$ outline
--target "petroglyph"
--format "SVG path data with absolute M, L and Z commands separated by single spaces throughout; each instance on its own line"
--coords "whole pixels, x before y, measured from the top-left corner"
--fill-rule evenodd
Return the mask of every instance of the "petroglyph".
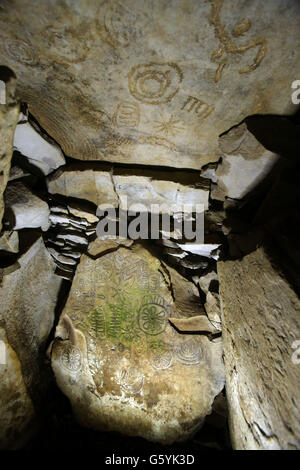
M 184 315 L 172 294 L 171 280 L 164 272 L 161 262 L 149 251 L 138 243 L 126 248 L 120 247 L 115 251 L 92 260 L 83 254 L 73 282 L 76 289 L 79 278 L 84 277 L 91 283 L 90 294 L 84 298 L 88 313 L 73 308 L 73 288 L 62 315 L 73 314 L 77 340 L 84 354 L 85 373 L 80 375 L 80 380 L 76 380 L 75 373 L 66 373 L 55 354 L 60 353 L 62 345 L 55 350 L 55 341 L 52 356 L 52 365 L 60 387 L 71 400 L 74 411 L 87 426 L 103 429 L 103 425 L 110 430 L 152 438 L 158 422 L 164 428 L 159 430 L 159 441 L 165 442 L 174 440 L 174 432 L 181 440 L 187 422 L 192 424 L 188 426 L 187 437 L 211 410 L 211 404 L 215 396 L 223 387 L 221 360 L 221 352 L 216 352 L 211 342 L 205 337 L 192 338 L 178 333 L 168 322 L 169 315 Z M 110 271 L 105 283 L 97 284 L 99 266 Z M 173 427 L 171 440 L 165 437 L 170 431 L 170 422 Z M 205 349 L 205 354 L 202 358 L 200 343 Z M 63 331 L 60 324 L 56 332 Z M 75 301 L 81 301 L 80 297 L 75 296 Z M 93 264 L 87 268 L 87 260 Z M 198 366 L 203 360 L 203 367 Z
M 172 114 L 171 114 L 169 118 L 164 120 L 159 121 L 157 120 L 153 121 L 156 123 L 154 127 L 157 133 L 161 133 L 168 137 L 169 133 L 172 137 L 176 136 L 179 132 L 184 130 L 184 127 L 183 127 L 177 124 L 180 123 L 180 120 L 175 120 Z
M 200 363 L 202 356 L 202 351 L 200 342 L 196 339 L 191 338 L 190 340 L 185 341 L 178 344 L 174 345 L 174 352 L 178 361 L 184 365 L 196 365 Z
M 23 63 L 25 65 L 30 65 L 32 66 L 38 64 L 37 54 L 33 47 L 26 42 L 22 40 L 14 39 L 16 40 L 6 39 L 5 45 L 6 51 L 10 57 L 19 62 Z
M 138 105 L 134 103 L 126 102 L 122 102 L 117 105 L 112 119 L 115 126 L 138 127 L 140 120 L 140 110 Z
M 68 371 L 73 372 L 79 372 L 82 366 L 82 361 L 83 359 L 81 350 L 76 346 L 70 345 L 66 345 L 61 352 L 60 361 L 61 365 Z
M 157 335 L 165 331 L 167 324 L 168 312 L 165 300 L 159 296 L 146 297 L 142 306 L 140 307 L 138 315 L 138 323 L 141 330 L 145 333 L 149 335 Z
M 122 46 L 125 47 L 129 45 L 130 39 L 133 34 L 133 29 L 136 19 L 136 15 L 134 11 L 126 6 L 125 4 L 117 1 L 116 2 L 106 1 L 99 6 L 97 14 L 97 27 L 100 33 L 102 39 L 115 49 L 116 49 Z
M 128 84 L 129 90 L 133 97 L 144 103 L 151 104 L 160 104 L 170 102 L 178 91 L 183 78 L 183 73 L 176 63 L 155 63 L 149 62 L 151 63 L 139 64 L 131 69 L 128 76 Z
M 117 373 L 117 382 L 120 386 L 121 390 L 127 394 L 131 395 L 135 395 L 141 392 L 142 388 L 143 388 L 145 379 L 143 375 L 136 369 L 130 366 L 128 369 L 123 368 L 122 370 Z
M 209 23 L 215 27 L 215 36 L 220 42 L 219 46 L 211 55 L 211 61 L 217 63 L 218 67 L 216 71 L 215 78 L 216 84 L 221 79 L 223 71 L 228 61 L 228 54 L 242 54 L 251 49 L 258 49 L 252 63 L 246 67 L 240 69 L 239 74 L 246 74 L 255 70 L 261 63 L 265 57 L 267 52 L 267 41 L 264 37 L 259 38 L 255 38 L 244 44 L 239 45 L 234 42 L 221 20 L 221 11 L 223 3 L 223 0 L 208 0 L 211 5 L 211 11 L 209 17 Z M 251 21 L 244 18 L 237 22 L 233 28 L 232 32 L 232 36 L 236 38 L 244 34 L 250 30 L 251 26 Z
M 185 109 L 189 112 L 193 112 L 204 119 L 208 117 L 214 110 L 214 105 L 209 104 L 204 101 L 190 95 L 186 100 L 181 108 L 181 110 Z
M 49 27 L 42 33 L 46 38 L 49 45 L 47 52 L 54 57 L 58 63 L 66 61 L 72 63 L 76 62 L 76 63 L 80 62 L 84 60 L 86 56 L 88 51 L 85 39 L 77 36 L 76 31 L 68 30 L 64 28 L 56 29 L 58 28 Z M 64 73 L 64 79 L 68 76 L 66 70 Z
M 155 347 L 150 349 L 149 357 L 149 361 L 152 367 L 157 370 L 165 370 L 170 368 L 173 362 L 173 354 L 172 350 L 169 345 L 161 342 L 162 344 L 159 345 L 159 347 Z

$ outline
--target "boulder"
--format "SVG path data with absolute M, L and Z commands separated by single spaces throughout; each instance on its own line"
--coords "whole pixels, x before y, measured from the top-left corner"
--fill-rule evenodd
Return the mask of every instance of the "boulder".
M 169 316 L 185 318 L 191 313 L 181 309 L 181 305 L 176 306 L 171 294 L 170 278 L 164 266 L 143 247 L 135 244 L 131 249 L 122 247 L 95 260 L 83 255 L 77 269 L 68 299 L 58 324 L 52 349 L 52 365 L 58 386 L 70 400 L 76 417 L 82 425 L 100 430 L 115 431 L 167 444 L 188 438 L 202 425 L 206 415 L 210 413 L 214 397 L 222 390 L 224 383 L 222 356 L 222 344 L 212 342 L 204 335 L 179 334 L 168 321 Z

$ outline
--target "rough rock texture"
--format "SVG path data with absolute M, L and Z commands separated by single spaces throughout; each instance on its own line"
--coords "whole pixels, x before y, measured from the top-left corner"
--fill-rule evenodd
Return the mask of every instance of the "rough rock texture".
M 270 171 L 275 164 L 279 157 L 275 154 L 265 149 L 256 139 L 252 133 L 248 131 L 246 123 L 236 127 L 220 138 L 220 146 L 222 153 L 222 162 L 219 164 L 215 173 L 216 179 L 216 185 L 213 189 L 212 194 L 212 198 L 220 200 L 225 200 L 226 196 L 233 199 L 241 199 L 263 180 L 263 179 Z
M 13 253 L 18 253 L 19 249 L 19 239 L 18 232 L 16 231 L 4 231 L 0 237 L 0 250 L 1 250 Z
M 21 182 L 13 182 L 8 185 L 5 194 L 5 199 L 6 211 L 5 215 L 9 222 L 10 228 L 17 230 L 24 228 L 36 228 L 41 227 L 44 231 L 48 230 L 50 224 L 49 217 L 49 209 L 48 204 L 34 194 Z
M 21 365 L 18 356 L 8 342 L 4 329 L 0 328 L 0 449 L 15 449 L 21 446 L 26 440 L 25 436 L 29 433 L 29 427 L 34 416 L 34 411 L 32 402 L 29 396 L 23 379 Z
M 195 210 L 196 204 L 204 204 L 204 209 L 208 209 L 209 186 L 206 180 L 200 178 L 196 172 L 185 172 L 187 173 L 144 170 L 125 170 L 104 165 L 102 170 L 77 170 L 71 166 L 59 170 L 49 177 L 47 181 L 48 189 L 51 194 L 57 194 L 70 197 L 85 199 L 97 205 L 111 205 L 116 208 L 125 209 L 130 208 L 138 211 L 141 203 L 150 212 L 152 204 L 164 205 L 164 211 L 171 213 L 182 210 L 184 204 L 190 205 Z
M 54 321 L 54 312 L 61 283 L 61 279 L 54 274 L 55 264 L 44 245 L 42 238 L 38 238 L 32 245 L 18 260 L 16 264 L 0 270 L 0 303 L 1 307 L 0 316 L 0 327 L 5 330 L 9 343 L 18 356 L 22 366 L 24 381 L 31 395 L 37 395 L 43 386 L 41 364 L 44 359 L 44 348 Z
M 5 84 L 5 104 L 0 103 L 0 232 L 2 227 L 2 219 L 4 210 L 3 195 L 9 176 L 13 146 L 13 137 L 19 114 L 19 105 L 16 104 L 15 95 L 16 80 L 12 72 L 4 67 L 0 67 L 0 78 L 2 77 Z
M 96 238 L 96 239 L 89 247 L 87 253 L 92 257 L 98 257 L 110 251 L 116 250 L 119 246 L 124 246 L 128 247 L 132 245 L 133 244 L 133 240 L 127 239 L 122 239 L 118 237 L 114 238 L 116 239 L 104 239 Z
M 218 136 L 250 115 L 257 113 L 294 113 L 294 107 L 290 99 L 292 82 L 299 67 L 299 27 L 300 7 L 298 1 L 266 0 L 210 0 L 206 2 L 177 0 L 147 1 L 133 0 L 105 1 L 91 0 L 84 2 L 39 0 L 34 2 L 34 9 L 30 0 L 4 0 L 1 5 L 0 62 L 11 67 L 19 78 L 18 93 L 22 100 L 29 103 L 29 109 L 47 131 L 62 147 L 66 154 L 81 159 L 92 159 L 173 166 L 199 169 L 206 163 L 218 160 Z
M 20 152 L 23 156 L 27 157 L 29 162 L 41 170 L 43 174 L 47 175 L 59 167 L 65 164 L 65 159 L 61 150 L 55 143 L 45 139 L 29 122 L 22 122 L 17 125 L 14 136 L 14 148 Z
M 177 333 L 167 320 L 169 316 L 188 317 L 189 313 L 176 306 L 172 297 L 169 276 L 163 265 L 139 244 L 131 248 L 120 248 L 95 260 L 83 255 L 75 276 L 70 294 L 60 319 L 52 349 L 52 365 L 58 385 L 70 399 L 74 413 L 81 424 L 98 429 L 118 431 L 128 435 L 141 436 L 151 440 L 166 443 L 185 439 L 201 426 L 206 415 L 210 413 L 214 397 L 222 390 L 224 383 L 222 356 L 222 344 L 213 342 L 203 335 L 184 335 Z
M 0 79 L 0 104 L 6 104 L 6 85 L 5 81 L 4 81 Z
M 70 171 L 64 169 L 60 169 L 48 178 L 47 181 L 48 191 L 52 194 L 58 194 L 69 197 L 74 197 L 87 200 L 97 205 L 97 206 L 103 203 L 110 204 L 115 207 L 118 207 L 118 198 L 114 190 L 114 186 L 111 176 L 111 167 L 104 166 L 103 170 L 95 171 L 93 170 L 73 171 L 71 166 Z
M 221 301 L 227 396 L 229 404 L 231 433 L 234 449 L 300 449 L 300 402 L 299 391 L 300 369 L 298 362 L 293 361 L 294 349 L 293 343 L 300 338 L 300 300 L 280 272 L 273 264 L 262 247 L 240 260 L 218 262 Z

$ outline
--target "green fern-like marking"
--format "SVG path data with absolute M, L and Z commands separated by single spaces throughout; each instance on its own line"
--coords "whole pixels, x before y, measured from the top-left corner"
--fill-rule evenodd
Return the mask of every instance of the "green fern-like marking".
M 84 323 L 84 325 L 94 337 L 98 338 L 102 338 L 105 337 L 106 331 L 106 325 L 105 316 L 103 310 L 99 307 L 98 307 L 89 314 L 87 319 Z

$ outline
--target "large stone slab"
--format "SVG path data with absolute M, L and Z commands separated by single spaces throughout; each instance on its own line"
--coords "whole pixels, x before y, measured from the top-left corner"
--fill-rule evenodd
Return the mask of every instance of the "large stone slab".
M 242 260 L 218 262 L 222 316 L 222 321 L 226 375 L 226 393 L 229 405 L 231 434 L 234 448 L 239 449 L 300 449 L 300 404 L 299 385 L 300 375 L 299 358 L 300 318 L 300 303 L 299 299 L 282 274 L 272 262 L 262 247 L 241 259 Z
M 59 167 L 65 164 L 65 159 L 61 150 L 54 142 L 50 142 L 48 137 L 47 140 L 35 129 L 31 123 L 27 122 L 22 122 L 17 125 L 14 136 L 14 148 L 20 152 L 23 156 L 27 158 L 30 163 L 41 170 L 43 174 L 47 175 Z
M 0 66 L 0 77 L 2 80 L 3 85 L 2 92 L 2 100 L 0 103 L 0 232 L 2 227 L 2 220 L 4 209 L 3 194 L 7 184 L 9 177 L 13 147 L 13 138 L 16 125 L 18 120 L 19 110 L 19 106 L 16 102 L 15 95 L 16 79 L 13 73 L 5 67 Z
M 200 169 L 206 163 L 219 160 L 218 136 L 251 114 L 285 114 L 295 112 L 291 99 L 291 85 L 299 68 L 300 40 L 298 32 L 300 12 L 298 2 L 293 0 L 243 1 L 238 0 L 176 1 L 134 0 L 74 2 L 70 0 L 59 1 L 41 0 L 33 4 L 28 0 L 2 1 L 0 37 L 0 62 L 14 69 L 19 79 L 18 91 L 21 99 L 29 104 L 29 109 L 47 131 L 62 147 L 66 154 L 79 159 L 113 161 L 171 166 Z
M 22 445 L 30 435 L 30 426 L 34 416 L 34 408 L 25 385 L 22 373 L 21 364 L 17 355 L 7 340 L 6 334 L 4 329 L 0 328 L 0 449 L 16 449 Z
M 178 172 L 156 171 L 136 169 L 126 169 L 104 166 L 97 169 L 77 169 L 73 166 L 66 167 L 49 176 L 47 180 L 48 191 L 52 194 L 57 194 L 70 197 L 85 199 L 97 205 L 111 205 L 116 208 L 140 211 L 142 205 L 145 211 L 151 211 L 151 205 L 160 205 L 159 212 L 174 213 L 182 211 L 184 205 L 190 206 L 195 212 L 197 204 L 203 204 L 203 209 L 208 209 L 209 189 L 209 183 L 194 172 L 187 172 L 182 174 Z
M 62 280 L 54 274 L 56 266 L 44 245 L 43 241 L 40 236 L 19 259 L 16 264 L 0 270 L 0 303 L 1 307 L 0 314 L 0 328 L 4 328 L 9 343 L 17 355 L 21 363 L 24 382 L 31 396 L 36 400 L 44 386 L 42 372 L 42 365 L 45 359 L 45 346 L 54 322 L 54 312 Z M 3 401 L 10 398 L 2 397 Z
M 138 245 L 131 248 L 120 248 L 95 260 L 83 255 L 77 269 L 70 294 L 60 319 L 52 349 L 52 365 L 58 385 L 70 399 L 74 413 L 81 424 L 97 429 L 117 431 L 128 435 L 141 436 L 150 440 L 168 443 L 186 439 L 201 426 L 206 415 L 210 413 L 213 400 L 223 387 L 224 381 L 221 343 L 212 342 L 204 335 L 178 334 L 168 321 L 169 316 L 187 318 L 190 312 L 183 309 L 173 301 L 168 271 L 144 248 Z M 196 310 L 194 297 L 188 306 L 192 311 Z
M 41 227 L 43 231 L 47 231 L 50 225 L 49 216 L 50 212 L 48 204 L 30 191 L 23 183 L 16 181 L 18 182 L 11 182 L 8 186 L 5 193 L 6 217 L 9 223 L 11 229 L 18 230 L 25 228 L 37 228 Z
M 216 185 L 214 185 L 212 192 L 212 198 L 223 201 L 228 197 L 232 199 L 241 199 L 262 182 L 274 166 L 278 160 L 279 156 L 265 149 L 257 140 L 252 133 L 248 131 L 247 125 L 244 123 L 232 129 L 226 134 L 220 137 L 220 146 L 222 153 L 222 162 L 219 164 L 215 173 Z

